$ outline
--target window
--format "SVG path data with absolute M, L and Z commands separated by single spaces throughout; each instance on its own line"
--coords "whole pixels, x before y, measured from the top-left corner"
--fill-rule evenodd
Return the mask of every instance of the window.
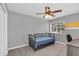
M 64 22 L 62 21 L 60 22 L 56 22 L 52 23 L 52 27 L 51 25 L 52 29 L 51 27 L 52 32 L 61 33 L 65 30 Z

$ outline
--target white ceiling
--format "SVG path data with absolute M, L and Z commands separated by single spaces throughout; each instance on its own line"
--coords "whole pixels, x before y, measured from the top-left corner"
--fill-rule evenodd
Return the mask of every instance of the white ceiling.
M 59 13 L 57 13 L 54 15 L 56 16 L 49 19 L 52 19 L 64 16 L 73 14 L 79 12 L 79 4 L 77 3 L 43 3 L 45 4 L 41 3 L 35 3 L 37 4 L 31 3 L 7 3 L 8 10 L 20 13 L 27 15 L 33 16 L 36 17 L 42 18 L 43 15 L 37 15 L 34 13 L 44 12 L 44 7 L 46 6 L 50 6 L 52 10 L 53 8 L 53 10 L 62 9 L 63 11 Z

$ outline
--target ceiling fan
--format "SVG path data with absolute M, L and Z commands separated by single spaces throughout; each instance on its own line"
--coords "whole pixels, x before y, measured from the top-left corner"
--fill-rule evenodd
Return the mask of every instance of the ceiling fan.
M 52 11 L 49 6 L 45 6 L 45 10 L 44 13 L 35 13 L 38 14 L 44 14 L 43 18 L 44 17 L 49 16 L 55 17 L 54 13 L 62 12 L 62 10 L 61 9 Z

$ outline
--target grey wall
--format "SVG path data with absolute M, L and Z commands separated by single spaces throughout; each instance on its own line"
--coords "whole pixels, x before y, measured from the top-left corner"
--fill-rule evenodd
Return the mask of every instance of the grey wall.
M 73 39 L 73 40 L 79 38 L 79 29 L 66 29 L 63 34 L 56 34 L 56 40 L 61 42 L 65 42 L 66 44 L 67 41 L 66 36 L 67 34 L 71 34 L 71 35 Z M 79 21 L 79 13 L 71 15 L 70 15 L 59 18 L 52 20 L 49 21 L 51 25 L 52 22 L 62 21 L 65 20 L 66 22 L 75 21 Z
M 21 14 L 9 11 L 8 14 L 8 48 L 10 48 L 22 45 L 28 44 L 27 40 L 28 42 L 28 34 L 31 33 L 38 33 L 42 32 L 42 33 L 50 31 L 48 29 L 49 26 L 47 21 L 42 19 L 40 19 L 33 17 Z
M 27 40 L 28 42 L 28 34 L 31 33 L 38 33 L 42 32 L 42 33 L 50 31 L 47 29 L 49 29 L 48 26 L 49 28 L 48 22 L 46 20 L 40 19 L 33 17 L 21 14 L 9 11 L 8 14 L 8 48 L 10 48 L 22 45 L 28 44 Z M 64 34 L 56 34 L 56 40 L 61 42 L 65 42 L 66 43 L 67 42 L 66 35 L 68 33 L 70 33 L 73 39 L 75 38 L 79 38 L 78 34 L 79 36 L 79 29 L 66 29 L 64 32 Z M 73 21 L 79 21 L 79 14 L 75 14 L 71 15 L 59 18 L 52 20 L 48 21 L 51 23 L 53 22 L 65 20 L 66 22 Z

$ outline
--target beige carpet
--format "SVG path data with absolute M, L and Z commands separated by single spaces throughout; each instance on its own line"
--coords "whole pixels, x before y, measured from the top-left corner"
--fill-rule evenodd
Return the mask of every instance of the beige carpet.
M 49 46 L 38 50 L 36 51 L 35 51 L 30 47 L 29 46 L 27 47 L 18 48 L 13 50 L 11 50 L 8 52 L 8 56 L 66 56 L 67 54 L 66 45 L 60 44 L 61 43 L 56 43 L 54 44 Z

